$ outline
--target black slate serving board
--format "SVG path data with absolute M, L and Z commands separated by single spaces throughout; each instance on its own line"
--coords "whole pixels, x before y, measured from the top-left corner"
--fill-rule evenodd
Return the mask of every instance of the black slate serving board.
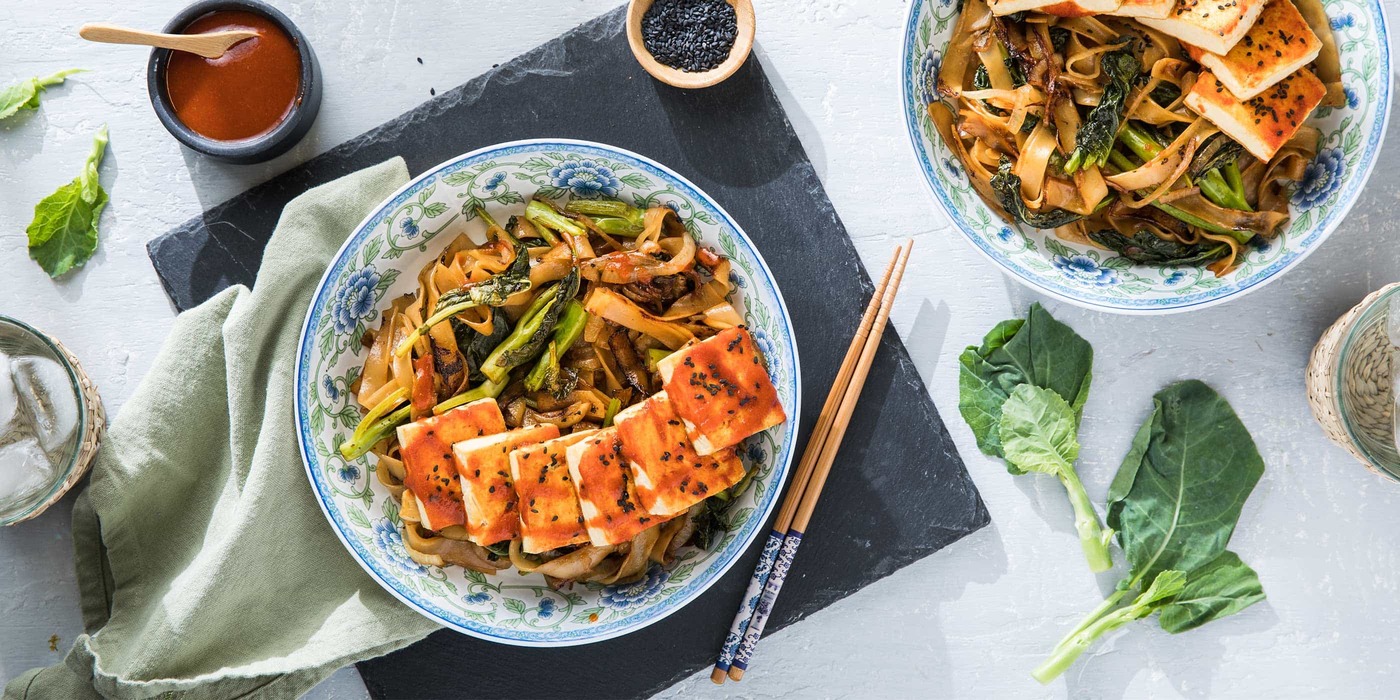
M 645 75 L 628 50 L 621 7 L 199 216 L 149 243 L 149 253 L 172 300 L 181 310 L 196 305 L 230 284 L 252 284 L 266 242 L 285 203 L 308 188 L 400 154 L 415 174 L 455 155 L 497 142 L 534 137 L 567 137 L 605 142 L 652 157 L 678 171 L 720 202 L 756 242 L 784 291 L 796 330 L 803 379 L 802 441 L 807 437 L 873 286 L 759 63 L 753 56 L 735 76 L 715 88 L 690 92 L 670 88 Z M 775 632 L 986 525 L 990 519 L 902 343 L 892 328 L 887 333 L 818 510 L 767 630 Z M 581 647 L 534 649 L 493 644 L 445 630 L 399 652 L 358 666 L 371 693 L 378 698 L 453 696 L 513 697 L 526 688 L 531 696 L 573 698 L 647 696 L 711 664 L 758 555 L 757 542 L 724 578 L 692 604 L 648 628 L 620 638 Z

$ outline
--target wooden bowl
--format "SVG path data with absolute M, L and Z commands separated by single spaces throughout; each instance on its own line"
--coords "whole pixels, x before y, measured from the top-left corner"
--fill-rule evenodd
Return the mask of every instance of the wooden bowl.
M 750 0 L 726 0 L 736 11 L 737 34 L 728 58 L 718 66 L 708 71 L 700 72 L 688 72 L 679 70 L 660 63 L 648 51 L 643 40 L 641 26 L 643 16 L 653 3 L 653 0 L 630 0 L 627 18 L 627 36 L 633 54 L 645 70 L 655 78 L 671 86 L 687 89 L 703 88 L 718 84 L 732 75 L 746 60 L 752 49 L 755 31 L 754 11 Z

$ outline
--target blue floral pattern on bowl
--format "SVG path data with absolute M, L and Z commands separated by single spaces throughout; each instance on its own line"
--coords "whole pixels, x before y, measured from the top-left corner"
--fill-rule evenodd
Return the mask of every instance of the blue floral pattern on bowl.
M 338 289 L 333 306 L 334 326 L 337 333 L 348 333 L 356 329 L 361 321 L 369 318 L 373 313 L 376 300 L 375 289 L 381 279 L 373 267 L 367 267 L 353 273 Z
M 386 562 L 397 569 L 399 573 L 411 575 L 419 575 L 425 573 L 427 568 L 410 558 L 404 546 L 402 536 L 397 526 L 386 519 L 377 522 L 373 528 L 373 540 L 377 549 L 383 556 Z
M 611 168 L 590 159 L 566 161 L 548 171 L 556 187 L 571 190 L 577 197 L 595 197 L 600 195 L 608 197 L 616 197 L 622 184 Z
M 1292 204 L 1300 211 L 1308 211 L 1323 203 L 1342 187 L 1346 165 L 1345 160 L 1338 149 L 1330 148 L 1319 151 L 1314 160 L 1306 166 L 1301 179 L 1297 184 L 1291 199 Z
M 1117 271 L 1099 265 L 1098 261 L 1086 255 L 1076 254 L 1071 256 L 1055 255 L 1052 259 L 1052 264 L 1067 278 L 1077 283 L 1097 287 L 1111 286 L 1119 283 L 1120 279 Z
M 781 490 L 792 456 L 801 400 L 798 359 L 789 318 L 773 278 L 752 243 L 723 209 L 689 182 L 660 165 L 624 150 L 583 142 L 552 140 L 508 143 L 463 155 L 417 178 L 379 206 L 351 234 L 314 293 L 300 341 L 295 378 L 298 440 L 313 493 L 350 554 L 387 590 L 423 615 L 460 632 L 504 643 L 538 646 L 581 644 L 624 634 L 656 621 L 694 599 L 736 562 L 762 527 Z M 768 355 L 768 368 L 791 420 L 758 436 L 754 478 L 737 496 L 728 517 L 736 526 L 708 550 L 684 547 L 671 567 L 651 570 L 642 581 L 627 585 L 578 584 L 567 590 L 555 591 L 542 576 L 508 571 L 492 576 L 454 567 L 439 568 L 415 563 L 403 550 L 397 499 L 369 472 L 377 468 L 371 458 L 343 461 L 335 448 L 349 436 L 360 416 L 352 391 L 366 352 L 359 339 L 391 301 L 416 286 L 415 274 L 460 232 L 481 239 L 486 229 L 474 208 L 485 207 L 498 216 L 519 215 L 532 195 L 561 202 L 574 196 L 615 196 L 638 206 L 670 206 L 702 245 L 731 259 L 738 284 L 729 299 Z
M 1234 272 L 1220 279 L 1202 268 L 1183 270 L 1162 266 L 1139 265 L 1091 245 L 1060 240 L 1050 232 L 1009 225 L 986 206 L 962 171 L 948 164 L 957 160 L 943 142 L 928 114 L 929 101 L 938 97 L 929 78 L 948 42 L 959 13 L 959 4 L 942 0 L 911 0 L 905 28 L 901 69 L 903 109 L 910 142 L 925 179 L 943 213 L 979 252 L 1023 283 L 1042 292 L 1085 307 L 1123 313 L 1163 313 L 1198 308 L 1238 296 L 1274 280 L 1320 246 L 1356 200 L 1375 163 L 1389 116 L 1392 64 L 1387 24 L 1379 0 L 1322 0 L 1340 50 L 1345 105 L 1319 110 L 1309 122 L 1321 131 L 1319 152 L 1292 194 L 1288 228 L 1267 245 L 1252 247 Z
M 644 577 L 632 583 L 609 586 L 603 589 L 600 600 L 604 606 L 624 610 L 643 604 L 659 593 L 670 577 L 669 571 L 659 565 L 654 564 L 649 568 Z

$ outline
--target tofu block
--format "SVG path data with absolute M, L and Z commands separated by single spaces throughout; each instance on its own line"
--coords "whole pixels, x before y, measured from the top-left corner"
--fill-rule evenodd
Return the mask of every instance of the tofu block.
M 509 455 L 510 471 L 519 507 L 520 532 L 523 552 L 537 554 L 572 545 L 587 544 L 589 540 L 579 502 L 567 464 L 566 448 L 584 440 L 598 431 L 582 431 L 513 450 Z
M 676 351 L 659 362 L 658 369 L 673 409 L 680 418 L 698 455 L 709 455 L 735 445 L 751 435 L 784 422 L 786 417 L 759 350 L 747 329 L 736 327 Z
M 1326 86 L 1307 69 L 1300 69 L 1288 78 L 1267 89 L 1263 94 L 1246 101 L 1239 100 L 1209 72 L 1203 72 L 1185 99 L 1186 106 L 1213 123 L 1257 158 L 1267 161 L 1295 135 L 1305 120 L 1326 94 Z
M 1117 9 L 1106 14 L 1114 16 L 1163 19 L 1170 16 L 1176 5 L 1177 0 L 1124 0 Z
M 638 498 L 643 507 L 652 514 L 670 516 L 683 512 L 696 503 L 740 481 L 745 474 L 745 469 L 734 448 L 727 448 L 707 457 L 697 454 L 680 421 L 673 411 L 667 394 L 663 391 L 617 414 L 615 423 L 622 445 L 623 456 L 627 459 Z
M 547 424 L 472 439 L 457 443 L 453 447 L 466 515 L 466 528 L 469 540 L 484 547 L 518 537 L 520 528 L 517 499 L 511 474 L 510 453 L 519 447 L 531 445 L 559 437 L 558 427 Z
M 1064 17 L 1079 17 L 1110 13 L 1119 6 L 1119 0 L 989 0 L 988 5 L 994 15 L 1002 16 L 1024 11 L 1032 11 Z
M 463 405 L 437 416 L 432 416 L 398 427 L 397 432 L 406 473 L 405 485 L 418 500 L 423 527 L 436 531 L 448 526 L 465 524 L 465 512 L 452 447 L 455 443 L 482 436 L 503 432 L 505 428 L 502 414 L 495 400 L 488 398 Z
M 1314 61 L 1319 55 L 1322 44 L 1291 0 L 1269 0 L 1258 20 L 1239 42 L 1226 54 L 1218 55 L 1190 45 L 1185 47 L 1191 57 L 1214 74 L 1216 78 L 1241 100 L 1251 99 Z
M 640 506 L 630 472 L 621 453 L 621 445 L 617 429 L 613 427 L 600 430 L 589 437 L 567 448 L 568 467 L 578 498 L 590 541 L 596 546 L 614 545 L 627 542 L 644 530 L 668 519 L 650 514 Z
M 1141 17 L 1142 24 L 1161 31 L 1187 44 L 1215 54 L 1225 55 L 1246 35 L 1263 11 L 1267 0 L 1179 0 L 1169 16 L 1162 19 Z

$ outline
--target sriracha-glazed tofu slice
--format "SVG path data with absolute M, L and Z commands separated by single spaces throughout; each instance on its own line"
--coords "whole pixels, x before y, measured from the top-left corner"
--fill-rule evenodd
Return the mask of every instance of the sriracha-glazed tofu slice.
M 398 427 L 397 431 L 406 473 L 405 485 L 417 498 L 423 526 L 431 530 L 440 530 L 445 527 L 465 524 L 465 514 L 452 446 L 457 442 L 505 431 L 505 426 L 502 414 L 495 400 L 487 397 L 440 414 Z
M 614 419 L 622 445 L 623 456 L 627 459 L 634 481 L 634 488 L 643 507 L 652 514 L 670 516 L 683 512 L 696 503 L 740 481 L 746 472 L 734 448 L 727 448 L 712 455 L 703 456 L 696 453 L 683 425 L 673 410 L 667 394 L 663 391 L 619 413 Z
M 568 467 L 578 498 L 590 541 L 597 546 L 614 545 L 629 541 L 642 531 L 669 518 L 652 515 L 640 506 L 631 478 L 630 472 L 621 453 L 621 446 L 616 427 L 600 430 L 589 437 L 567 448 Z
M 589 538 L 568 466 L 565 452 L 568 446 L 586 439 L 598 431 L 582 431 L 513 450 L 510 454 L 510 470 L 517 498 L 522 549 L 525 553 L 537 554 L 567 546 L 588 543 Z
M 472 439 L 454 445 L 453 450 L 460 479 L 466 515 L 466 528 L 469 540 L 479 545 L 487 546 L 517 537 L 520 529 L 516 495 L 510 470 L 510 453 L 518 447 L 536 444 L 559 436 L 558 428 L 551 423 Z
M 698 455 L 709 455 L 737 444 L 747 437 L 784 422 L 786 415 L 769 376 L 761 353 L 746 328 L 738 327 L 725 330 L 710 338 L 680 349 L 658 362 L 658 368 L 674 411 L 681 419 Z

